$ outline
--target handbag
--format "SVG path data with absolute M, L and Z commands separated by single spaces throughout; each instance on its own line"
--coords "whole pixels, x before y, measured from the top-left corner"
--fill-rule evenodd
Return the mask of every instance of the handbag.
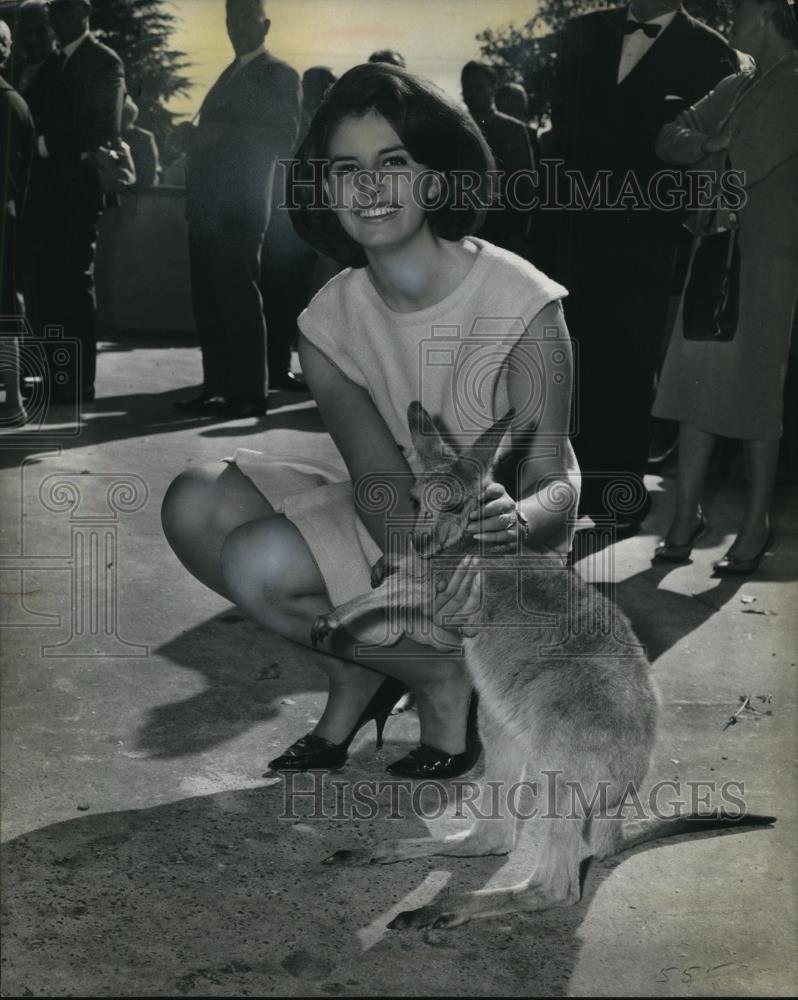
M 698 236 L 694 246 L 689 277 L 683 294 L 682 319 L 683 335 L 686 340 L 727 342 L 734 338 L 739 318 L 740 256 L 736 221 L 732 216 L 729 228 Z

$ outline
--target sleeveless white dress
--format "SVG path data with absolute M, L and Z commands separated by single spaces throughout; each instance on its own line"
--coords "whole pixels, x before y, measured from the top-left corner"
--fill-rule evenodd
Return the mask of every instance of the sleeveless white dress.
M 413 471 L 419 468 L 407 425 L 408 403 L 419 399 L 452 443 L 467 445 L 509 409 L 507 385 L 508 355 L 521 336 L 532 336 L 529 325 L 545 306 L 568 295 L 566 289 L 514 254 L 472 237 L 477 252 L 469 274 L 449 296 L 431 307 L 408 313 L 393 312 L 379 296 L 365 269 L 346 269 L 323 287 L 298 319 L 302 334 L 350 380 L 367 390 Z M 238 449 L 232 460 L 270 502 L 300 530 L 315 559 L 334 607 L 370 589 L 370 569 L 383 553 L 357 515 L 348 470 L 335 449 L 330 449 L 330 460 Z M 534 346 L 535 363 L 524 374 L 528 381 L 530 416 L 544 405 L 547 384 L 567 378 L 567 352 L 563 348 L 559 327 L 553 326 Z M 372 499 L 379 504 L 379 490 Z

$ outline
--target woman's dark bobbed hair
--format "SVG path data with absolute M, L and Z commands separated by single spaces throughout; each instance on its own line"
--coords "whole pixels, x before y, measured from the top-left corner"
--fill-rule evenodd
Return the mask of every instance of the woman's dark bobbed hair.
M 474 121 L 436 87 L 396 66 L 367 63 L 350 69 L 330 88 L 293 160 L 287 182 L 287 200 L 295 231 L 319 251 L 346 265 L 358 267 L 367 263 L 363 249 L 345 233 L 327 201 L 324 183 L 327 172 L 329 143 L 336 128 L 343 119 L 376 111 L 390 123 L 413 159 L 445 177 L 440 203 L 426 210 L 430 227 L 438 237 L 455 241 L 479 229 L 485 216 L 483 205 L 489 203 L 487 172 L 494 169 L 494 158 Z M 468 173 L 468 197 L 462 198 L 462 175 Z

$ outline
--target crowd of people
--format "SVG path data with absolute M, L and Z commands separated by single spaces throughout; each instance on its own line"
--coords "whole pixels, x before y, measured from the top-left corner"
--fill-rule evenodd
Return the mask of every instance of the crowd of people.
M 299 74 L 265 48 L 270 25 L 262 0 L 226 0 L 227 31 L 235 56 L 205 97 L 195 121 L 174 131 L 179 155 L 162 174 L 152 134 L 138 128 L 119 58 L 89 32 L 90 0 L 25 0 L 18 14 L 18 42 L 24 54 L 0 92 L 12 153 L 4 201 L 4 247 L 20 245 L 19 255 L 3 253 L 3 312 L 14 312 L 20 291 L 34 323 L 59 323 L 81 346 L 81 362 L 53 392 L 93 399 L 96 344 L 93 259 L 99 216 L 121 185 L 185 184 L 193 303 L 202 352 L 203 384 L 195 395 L 175 405 L 193 415 L 230 420 L 264 416 L 271 389 L 311 390 L 343 461 L 327 464 L 242 450 L 221 470 L 186 473 L 171 486 L 164 504 L 164 529 L 175 552 L 197 579 L 234 601 L 257 621 L 304 645 L 317 615 L 366 588 L 385 551 L 386 514 L 371 510 L 353 485 L 376 473 L 402 480 L 417 469 L 406 421 L 408 404 L 419 396 L 445 432 L 473 437 L 514 407 L 506 472 L 496 471 L 469 530 L 487 545 L 544 547 L 566 560 L 576 513 L 613 525 L 616 539 L 636 534 L 652 503 L 643 481 L 649 456 L 652 415 L 679 424 L 677 505 L 673 523 L 653 554 L 656 562 L 684 562 L 705 526 L 701 505 L 704 476 L 716 436 L 743 439 L 748 467 L 748 497 L 735 542 L 714 570 L 719 575 L 753 572 L 773 538 L 769 515 L 782 426 L 782 394 L 798 290 L 798 29 L 791 0 L 737 0 L 729 41 L 684 11 L 679 0 L 646 0 L 573 18 L 559 35 L 550 128 L 543 134 L 528 120 L 526 91 L 484 62 L 465 62 L 461 79 L 464 108 L 409 71 L 402 55 L 386 48 L 340 77 L 321 65 Z M 470 693 L 458 659 L 406 635 L 403 659 L 363 656 L 354 636 L 342 634 L 327 664 L 331 697 L 317 727 L 273 763 L 276 768 L 338 766 L 363 722 L 383 719 L 403 689 L 413 689 L 419 700 L 422 744 L 392 772 L 427 777 L 463 773 L 478 753 Z M 456 367 L 418 366 L 433 328 L 492 337 L 484 411 L 463 413 L 464 385 Z M 470 607 L 472 582 L 440 600 Z M 559 484 L 573 502 L 557 507 L 546 499 Z M 538 401 L 521 375 L 541 370 Z M 0 26 L 4 67 L 9 61 L 10 33 Z M 298 330 L 302 375 L 290 368 Z M 412 513 L 411 497 L 399 500 L 399 513 Z

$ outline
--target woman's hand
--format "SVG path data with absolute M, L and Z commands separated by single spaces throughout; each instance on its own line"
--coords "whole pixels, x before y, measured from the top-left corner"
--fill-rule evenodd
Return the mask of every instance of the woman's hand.
M 449 620 L 452 616 L 469 619 L 475 623 L 480 612 L 482 600 L 482 573 L 479 569 L 478 557 L 466 556 L 458 565 L 447 582 L 442 580 L 437 583 L 433 606 L 433 629 L 428 641 L 437 649 L 445 651 L 460 646 L 463 637 L 472 637 L 477 634 L 477 629 L 468 622 L 454 626 Z
M 415 641 L 444 652 L 459 652 L 463 637 L 476 636 L 476 630 L 473 626 L 478 618 L 482 601 L 482 581 L 477 556 L 467 556 L 458 565 L 448 580 L 438 579 L 432 598 L 432 606 L 429 610 L 430 617 L 418 618 L 411 614 L 405 626 L 405 635 Z M 454 616 L 463 619 L 462 623 L 454 624 L 449 620 Z
M 515 502 L 500 483 L 492 482 L 487 485 L 480 498 L 480 506 L 470 514 L 468 529 L 474 539 L 492 544 L 504 544 L 519 539 L 519 526 Z

